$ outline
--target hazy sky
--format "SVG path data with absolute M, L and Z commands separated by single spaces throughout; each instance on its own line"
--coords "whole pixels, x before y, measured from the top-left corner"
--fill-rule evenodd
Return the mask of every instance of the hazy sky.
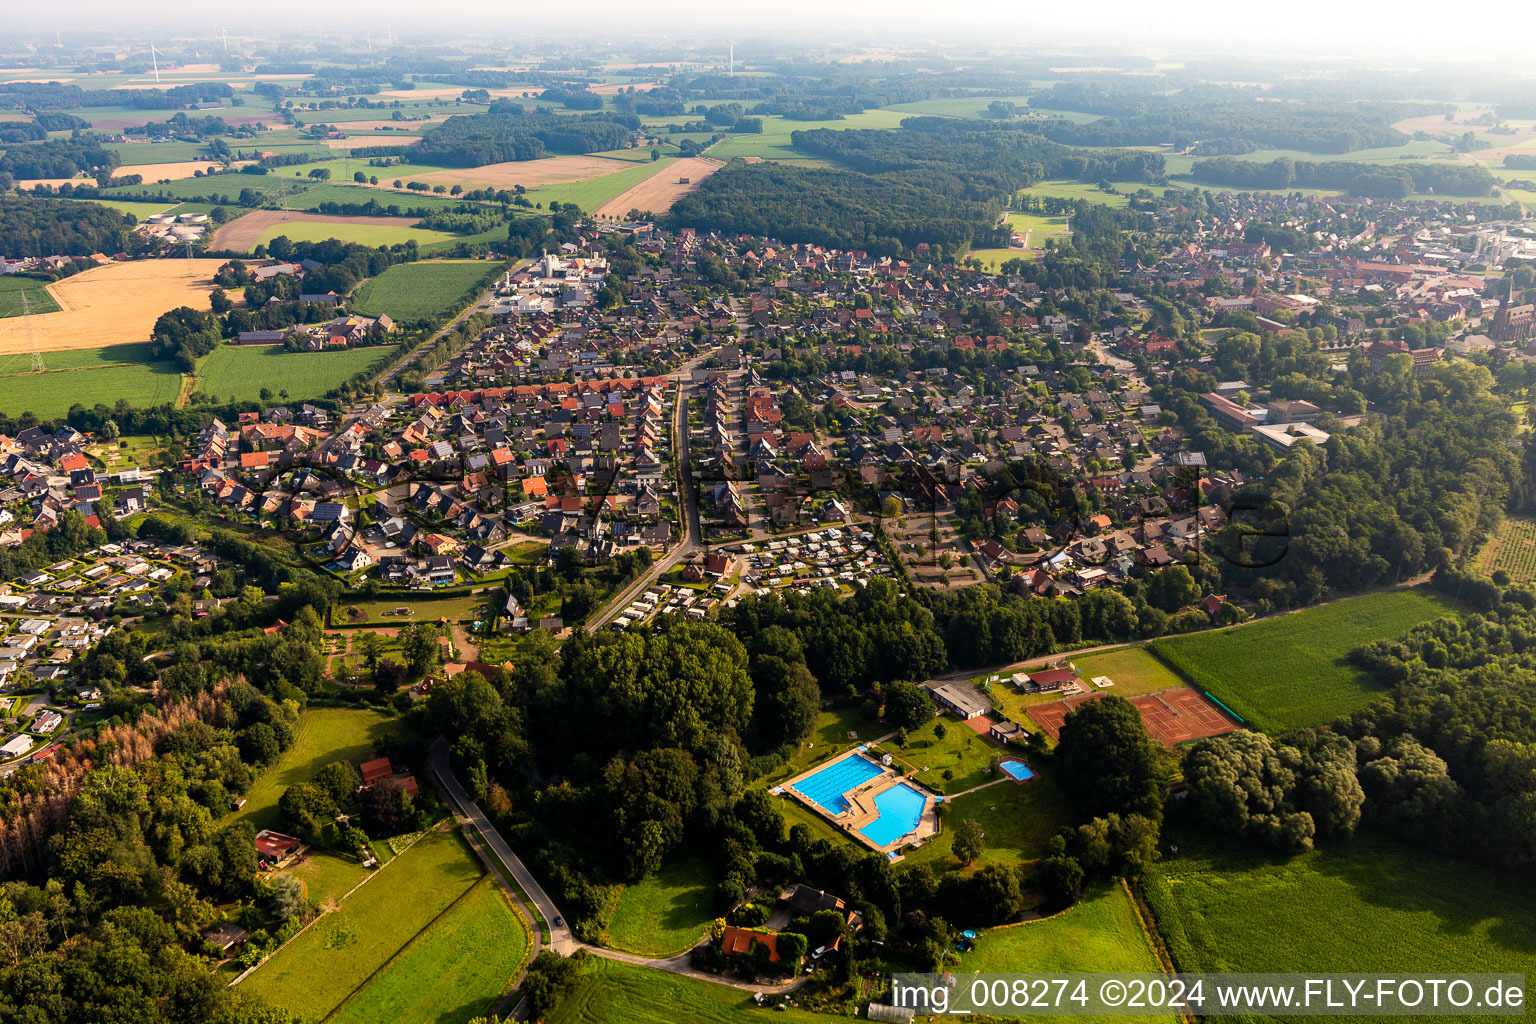
M 276 28 L 284 32 L 380 34 L 388 21 L 401 34 L 419 30 L 476 32 L 514 38 L 553 30 L 572 35 L 641 30 L 677 33 L 698 39 L 769 32 L 831 42 L 854 38 L 922 43 L 968 37 L 997 47 L 1030 49 L 1051 44 L 1126 46 L 1156 55 L 1206 51 L 1362 57 L 1383 62 L 1441 56 L 1461 59 L 1529 54 L 1536 41 L 1536 1 L 1492 0 L 1462 5 L 1422 0 L 1298 0 L 1276 3 L 1183 0 L 1167 5 L 1142 0 L 1097 0 L 1081 3 L 1029 0 L 785 0 L 753 4 L 712 0 L 593 0 L 558 4 L 478 0 L 425 4 L 418 0 L 321 0 L 301 6 L 272 8 L 277 20 L 268 22 L 262 5 L 208 5 L 181 0 L 143 0 L 127 6 L 118 0 L 74 0 L 57 6 L 1 0 L 0 37 L 122 26 L 124 30 L 210 34 L 220 20 L 232 33 Z

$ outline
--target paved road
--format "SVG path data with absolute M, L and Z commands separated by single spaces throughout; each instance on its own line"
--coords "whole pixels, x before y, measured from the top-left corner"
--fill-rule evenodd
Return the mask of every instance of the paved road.
M 575 938 L 566 924 L 555 925 L 555 921 L 562 916 L 551 899 L 536 879 L 511 849 L 490 821 L 464 790 L 452 772 L 446 741 L 440 736 L 431 747 L 431 768 L 446 790 L 460 817 L 478 832 L 481 840 L 507 869 L 547 923 L 550 933 L 548 947 L 566 956 L 581 945 Z
M 431 767 L 455 807 L 458 818 L 477 833 L 479 844 L 493 852 L 491 869 L 498 881 L 518 905 L 526 907 L 518 888 L 534 904 L 549 925 L 551 937 L 547 947 L 567 956 L 582 948 L 591 954 L 633 965 L 694 978 L 747 991 L 777 994 L 792 991 L 808 980 L 803 977 L 776 984 L 759 984 L 718 976 L 695 968 L 691 963 L 692 948 L 672 957 L 649 958 L 586 944 L 575 938 L 567 925 L 554 926 L 553 921 L 561 915 L 552 900 L 508 845 L 494 825 L 469 797 L 453 774 L 445 738 L 439 736 L 431 747 Z M 517 883 L 515 888 L 496 867 L 496 861 L 505 866 Z M 541 946 L 538 930 L 534 928 L 531 936 L 536 956 Z M 520 1001 L 513 1015 L 522 1020 L 525 1007 Z M 504 1013 L 505 1001 L 497 1010 Z
M 633 583 L 625 587 L 601 609 L 589 618 L 585 628 L 594 631 L 601 628 L 613 619 L 641 593 L 681 560 L 703 549 L 703 536 L 692 479 L 688 408 L 694 390 L 689 373 L 713 353 L 711 349 L 688 360 L 678 369 L 679 383 L 673 412 L 673 450 L 677 457 L 679 476 L 676 485 L 683 499 L 686 534 L 682 541 Z

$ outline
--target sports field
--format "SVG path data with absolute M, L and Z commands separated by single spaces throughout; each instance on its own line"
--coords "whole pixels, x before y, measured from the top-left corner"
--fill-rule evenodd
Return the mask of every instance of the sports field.
M 382 867 L 335 911 L 324 915 L 245 980 L 240 988 L 313 1021 L 330 1015 L 482 878 L 482 866 L 456 831 L 437 829 Z M 468 1008 L 483 1014 L 484 1002 Z M 438 991 L 439 998 L 452 995 Z
M 1181 852 L 1153 865 L 1145 877 L 1145 893 L 1176 966 L 1193 972 L 1523 972 L 1536 977 L 1536 895 L 1526 879 L 1417 850 L 1366 834 L 1287 859 L 1228 841 L 1167 833 Z
M 277 802 L 287 787 L 311 780 L 325 765 L 338 760 L 358 764 L 372 757 L 378 743 L 399 727 L 397 722 L 380 713 L 358 709 L 314 708 L 304 712 L 293 726 L 294 742 L 279 758 L 275 765 L 260 776 L 247 793 L 244 807 L 225 819 L 226 824 L 247 819 L 256 830 L 278 827 Z
M 387 314 L 399 321 L 407 322 L 458 312 L 467 293 L 492 274 L 501 271 L 501 264 L 490 261 L 422 261 L 391 266 L 380 275 L 364 283 L 353 295 L 353 307 L 358 313 L 369 316 Z
M 1536 520 L 1513 516 L 1505 518 L 1480 554 L 1478 565 L 1481 572 L 1489 574 L 1499 570 L 1507 572 L 1514 583 L 1527 583 L 1536 578 Z
M 17 276 L 0 277 L 0 318 L 24 315 L 23 300 L 26 304 L 25 312 L 36 314 L 57 312 L 60 308 L 47 289 L 47 283 L 39 280 Z
M 279 345 L 241 346 L 224 344 L 200 360 L 193 390 L 225 400 L 259 400 L 263 387 L 276 395 L 286 390 L 290 399 L 320 397 L 386 357 L 395 350 L 394 346 L 375 346 L 323 352 L 289 352 Z
M 151 362 L 147 343 L 43 352 L 44 373 L 30 372 L 30 355 L 25 349 L 0 356 L 0 407 L 14 414 L 29 412 L 46 419 L 65 415 L 73 404 L 113 406 L 122 398 L 138 409 L 173 403 L 180 389 L 181 375 L 172 364 Z M 38 328 L 41 347 L 43 328 Z
M 33 337 L 42 352 L 100 347 L 123 343 L 148 341 L 155 320 L 166 311 L 183 305 L 208 310 L 213 274 L 223 261 L 216 260 L 152 259 L 99 266 L 47 286 L 59 310 L 33 318 L 9 317 L 0 321 L 0 357 L 30 350 Z
M 434 1024 L 460 1024 L 488 1012 L 509 985 L 529 950 L 526 928 L 494 881 L 486 876 L 450 910 L 411 941 L 334 1016 L 335 1024 L 374 1024 L 381 1021 L 430 1021 Z
M 1253 726 L 1269 731 L 1324 724 L 1372 702 L 1381 689 L 1368 675 L 1345 660 L 1351 650 L 1371 641 L 1399 636 L 1416 625 L 1457 611 L 1443 598 L 1419 587 L 1345 599 L 1303 611 L 1237 627 L 1155 641 L 1150 650 L 1195 685 L 1208 691 Z

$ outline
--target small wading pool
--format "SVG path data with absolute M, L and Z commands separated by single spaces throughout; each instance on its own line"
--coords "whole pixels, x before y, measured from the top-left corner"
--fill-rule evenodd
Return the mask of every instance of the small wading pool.
M 1007 760 L 1000 763 L 1001 770 L 1015 780 L 1021 782 L 1034 777 L 1034 773 L 1026 762 L 1019 760 Z

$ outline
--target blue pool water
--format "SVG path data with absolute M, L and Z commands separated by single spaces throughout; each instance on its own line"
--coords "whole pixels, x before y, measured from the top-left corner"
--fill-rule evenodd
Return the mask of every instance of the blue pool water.
M 916 828 L 927 800 L 924 793 L 907 783 L 903 782 L 878 794 L 874 802 L 880 816 L 860 830 L 861 834 L 878 846 L 885 846 L 899 839 Z
M 1026 780 L 1034 777 L 1034 773 L 1027 764 L 1021 761 L 1003 761 L 1001 765 L 1002 770 L 1011 777 L 1020 781 Z
M 835 816 L 847 810 L 849 805 L 842 797 L 844 793 L 881 774 L 881 766 L 856 753 L 829 765 L 811 776 L 795 784 L 793 788 L 819 806 L 830 815 Z

